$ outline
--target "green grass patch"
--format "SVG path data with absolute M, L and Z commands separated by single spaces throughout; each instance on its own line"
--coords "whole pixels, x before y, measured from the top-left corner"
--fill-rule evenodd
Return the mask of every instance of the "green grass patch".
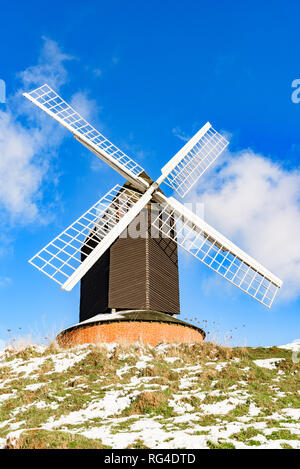
M 268 435 L 266 435 L 266 438 L 269 440 L 296 440 L 300 441 L 300 435 L 298 434 L 292 433 L 288 430 L 284 429 L 276 431 L 275 431 Z
M 247 429 L 243 429 L 239 432 L 231 435 L 230 438 L 234 439 L 238 441 L 243 442 L 248 444 L 247 440 L 251 440 L 254 437 L 260 434 L 264 434 L 261 431 L 252 427 L 248 427 Z
M 290 444 L 286 443 L 281 443 L 280 445 L 282 449 L 293 449 L 293 448 Z
M 215 443 L 209 440 L 206 441 L 207 445 L 209 448 L 210 449 L 235 449 L 235 447 L 232 443 L 228 442 L 220 443 Z

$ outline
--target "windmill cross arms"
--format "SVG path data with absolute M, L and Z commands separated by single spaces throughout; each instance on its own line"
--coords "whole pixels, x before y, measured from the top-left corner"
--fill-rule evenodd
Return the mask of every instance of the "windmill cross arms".
M 201 219 L 175 199 L 171 197 L 165 200 L 162 211 L 153 221 L 153 225 L 162 235 L 174 239 L 174 216 L 177 220 L 176 225 L 176 236 L 178 244 L 195 257 L 230 282 L 269 308 L 270 308 L 278 290 L 282 285 L 282 281 L 225 237 Z
M 70 131 L 76 139 L 117 171 L 124 177 L 129 180 L 139 189 L 145 191 L 149 186 L 147 183 L 140 175 L 144 169 L 136 163 L 127 155 L 107 139 L 89 123 L 76 111 L 68 104 L 54 91 L 46 84 L 28 93 L 23 93 L 24 96 Z
M 192 188 L 203 174 L 224 150 L 228 144 L 227 140 L 214 129 L 208 121 L 181 149 L 161 170 L 162 174 L 158 180 L 159 184 L 163 182 L 172 188 L 182 197 Z
M 29 262 L 40 271 L 62 286 L 64 290 L 70 291 L 76 284 L 120 235 L 147 204 L 151 198 L 156 186 L 151 186 L 143 195 L 135 191 L 117 185 L 53 240 L 37 253 Z

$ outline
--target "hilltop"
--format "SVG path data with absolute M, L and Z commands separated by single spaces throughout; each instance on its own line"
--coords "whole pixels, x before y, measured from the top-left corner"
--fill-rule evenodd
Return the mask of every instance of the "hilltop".
M 223 347 L 210 343 L 188 345 L 163 344 L 153 347 L 138 344 L 127 346 L 112 344 L 105 346 L 81 346 L 66 350 L 60 349 L 54 344 L 48 347 L 31 346 L 20 350 L 9 349 L 0 353 L 0 447 L 17 448 L 221 448 L 300 448 L 300 364 L 292 360 L 293 346 L 262 348 L 235 348 Z

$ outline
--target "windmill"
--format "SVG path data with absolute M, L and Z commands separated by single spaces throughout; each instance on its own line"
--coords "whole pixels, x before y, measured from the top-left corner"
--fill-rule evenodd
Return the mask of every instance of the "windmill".
M 162 182 L 172 188 L 180 197 L 184 197 L 227 146 L 227 140 L 207 122 L 161 170 L 161 176 L 154 182 L 138 164 L 102 135 L 46 84 L 24 95 L 24 96 L 69 130 L 76 139 L 125 178 L 127 182 L 122 186 L 118 185 L 113 188 L 29 261 L 33 266 L 59 284 L 63 290 L 69 291 L 81 280 L 80 322 L 58 335 L 60 342 L 78 343 L 102 341 L 133 341 L 140 339 L 152 344 L 162 340 L 200 342 L 205 338 L 205 332 L 200 328 L 175 318 L 179 311 L 179 295 L 177 246 L 181 247 L 221 276 L 270 309 L 282 281 L 173 197 L 167 197 L 160 188 Z M 142 236 L 134 237 L 127 235 L 132 224 L 141 224 L 141 213 L 146 221 Z

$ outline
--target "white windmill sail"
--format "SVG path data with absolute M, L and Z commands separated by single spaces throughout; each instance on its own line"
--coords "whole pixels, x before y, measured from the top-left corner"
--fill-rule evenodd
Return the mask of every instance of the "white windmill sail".
M 163 182 L 172 188 L 182 197 L 189 191 L 202 175 L 224 150 L 228 144 L 227 140 L 213 128 L 209 122 L 207 122 L 181 149 L 162 169 L 162 174 L 159 179 L 159 183 Z
M 155 187 L 150 188 L 142 195 L 135 191 L 117 185 L 73 223 L 35 255 L 29 262 L 39 270 L 58 283 L 66 290 L 71 290 L 74 286 L 119 236 L 150 200 Z
M 176 239 L 177 243 L 192 255 L 239 288 L 266 306 L 270 308 L 273 301 L 278 290 L 282 285 L 282 281 L 209 225 L 171 196 L 166 201 L 160 213 L 153 221 L 153 226 L 165 236 L 174 239 L 175 230 L 173 221 L 175 216 L 178 220 L 176 227 Z
M 144 171 L 142 167 L 133 161 L 132 159 L 113 144 L 90 124 L 76 111 L 68 104 L 54 91 L 46 84 L 28 93 L 24 93 L 23 95 L 41 109 L 56 120 L 71 132 L 75 137 L 79 141 L 116 170 L 123 176 L 128 179 L 140 188 L 146 189 L 148 185 L 139 175 Z

